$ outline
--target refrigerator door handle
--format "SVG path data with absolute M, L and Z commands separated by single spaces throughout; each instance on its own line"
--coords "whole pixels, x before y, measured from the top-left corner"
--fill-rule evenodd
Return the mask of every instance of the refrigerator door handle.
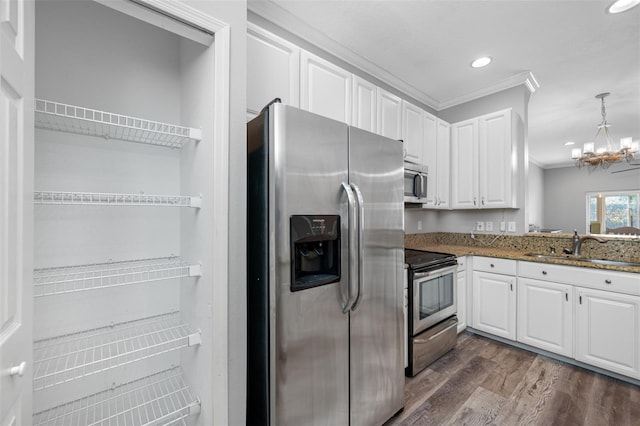
M 351 311 L 355 311 L 357 308 L 361 299 L 364 255 L 364 202 L 362 193 L 360 189 L 357 185 L 352 183 L 351 186 L 355 194 L 357 202 L 357 219 L 358 223 L 357 232 L 357 292 Z
M 357 218 L 357 209 L 356 200 L 352 188 L 347 183 L 343 182 L 341 185 L 347 195 L 348 205 L 348 235 L 349 257 L 349 267 L 347 283 L 347 294 L 346 303 L 342 308 L 342 312 L 345 313 L 349 312 L 354 304 L 355 300 L 354 299 L 355 292 L 354 287 L 356 283 L 357 266 L 357 254 L 355 248 L 357 237 L 357 228 L 356 224 Z

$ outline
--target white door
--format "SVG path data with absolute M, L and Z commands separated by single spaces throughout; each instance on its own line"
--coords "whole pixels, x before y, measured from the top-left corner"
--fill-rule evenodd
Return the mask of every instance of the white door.
M 259 114 L 262 109 L 275 98 L 280 98 L 282 103 L 297 107 L 299 103 L 299 71 L 300 49 L 294 45 L 252 24 L 248 24 L 247 33 L 247 112 L 252 116 Z
M 352 119 L 351 124 L 356 127 L 375 133 L 377 130 L 377 112 L 376 108 L 377 100 L 377 87 L 373 84 L 357 76 L 352 75 L 353 87 L 353 100 L 352 98 L 353 108 Z
M 427 165 L 428 169 L 427 190 L 427 198 L 426 203 L 428 207 L 437 207 L 438 197 L 438 171 L 441 164 L 438 164 L 437 139 L 437 117 L 425 112 L 423 115 L 424 133 L 423 152 L 423 164 Z
M 435 171 L 436 185 L 436 204 L 438 208 L 444 209 L 448 209 L 450 205 L 449 201 L 450 195 L 450 124 L 438 118 L 437 123 L 437 167 Z M 433 176 L 433 173 L 429 173 Z
M 451 124 L 451 204 L 453 209 L 466 209 L 479 207 L 477 198 L 478 188 L 477 170 L 478 164 L 477 153 L 477 120 L 469 120 L 463 122 Z
M 396 140 L 401 139 L 401 111 L 401 99 L 397 96 L 382 89 L 378 88 L 377 93 L 377 107 L 378 111 L 377 116 L 378 120 L 377 125 L 378 130 L 377 133 L 383 136 Z M 406 145 L 405 148 L 404 146 L 406 160 L 416 161 L 408 156 Z
M 479 208 L 496 208 L 509 207 L 513 205 L 512 183 L 514 166 L 512 161 L 511 126 L 511 110 L 505 110 L 479 117 L 477 160 L 479 164 Z
M 621 294 L 581 288 L 576 288 L 577 297 L 576 312 L 576 359 L 580 361 L 612 371 L 636 378 L 640 378 L 640 297 Z
M 477 271 L 473 271 L 473 328 L 515 341 L 516 333 L 516 288 L 515 277 Z
M 573 286 L 544 281 L 522 278 L 518 278 L 517 331 L 517 341 L 568 357 L 573 357 L 573 309 L 574 303 Z
M 352 112 L 351 107 L 351 74 L 333 64 L 306 51 L 301 51 L 300 98 L 300 107 L 305 110 L 349 124 L 351 119 Z
M 0 5 L 0 198 L 0 425 L 22 425 L 31 423 L 32 333 L 32 280 L 33 162 L 34 20 L 33 2 L 21 0 L 1 0 Z
M 402 131 L 401 138 L 403 139 L 406 155 L 405 159 L 420 164 L 425 164 L 423 151 L 424 143 L 424 131 L 423 112 L 420 108 L 402 100 Z

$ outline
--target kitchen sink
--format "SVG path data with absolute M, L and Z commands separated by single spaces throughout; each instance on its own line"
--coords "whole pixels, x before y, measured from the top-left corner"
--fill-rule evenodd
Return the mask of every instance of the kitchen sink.
M 551 259 L 568 260 L 599 264 L 608 265 L 619 266 L 623 266 L 640 267 L 640 263 L 636 262 L 623 261 L 603 259 L 577 257 L 570 255 L 544 254 L 531 253 L 527 253 L 525 256 L 538 258 L 543 259 Z

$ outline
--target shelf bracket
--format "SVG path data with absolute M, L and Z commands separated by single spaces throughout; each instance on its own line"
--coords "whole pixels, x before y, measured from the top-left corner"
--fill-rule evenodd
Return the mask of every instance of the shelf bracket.
M 188 406 L 187 408 L 188 412 L 188 416 L 194 416 L 199 414 L 201 410 L 201 402 L 200 398 L 197 398 L 196 401 L 191 402 Z
M 201 196 L 198 196 L 194 197 L 190 197 L 190 207 L 196 208 L 200 208 L 202 203 L 202 198 Z
M 188 345 L 189 347 L 199 345 L 202 343 L 201 332 L 201 330 L 198 330 L 198 331 L 188 336 Z
M 194 277 L 196 276 L 198 277 L 202 275 L 202 264 L 200 263 L 197 264 L 189 266 L 189 275 L 190 277 Z

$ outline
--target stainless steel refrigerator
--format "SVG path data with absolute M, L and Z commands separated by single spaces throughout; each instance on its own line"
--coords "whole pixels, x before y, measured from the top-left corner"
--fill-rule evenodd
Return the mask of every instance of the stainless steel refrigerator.
M 403 148 L 401 142 L 382 137 L 333 120 L 275 102 L 248 124 L 247 294 L 248 298 L 247 424 L 296 425 L 381 425 L 403 408 L 404 364 L 403 331 Z

